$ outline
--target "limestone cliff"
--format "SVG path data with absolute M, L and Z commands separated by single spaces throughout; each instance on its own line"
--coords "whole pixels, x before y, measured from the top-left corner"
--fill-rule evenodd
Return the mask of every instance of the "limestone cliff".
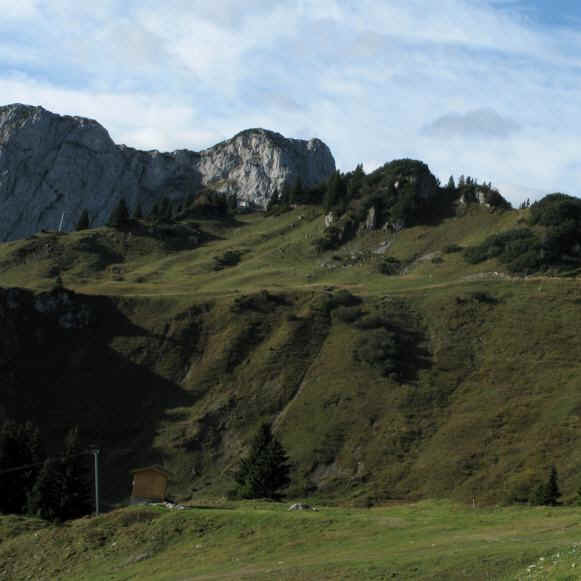
M 166 153 L 155 151 L 141 151 L 114 143 L 105 129 L 96 121 L 78 117 L 56 115 L 40 107 L 14 104 L 0 107 L 0 241 L 25 237 L 44 228 L 56 229 L 64 212 L 63 230 L 73 229 L 82 210 L 88 208 L 92 226 L 103 225 L 120 197 L 124 197 L 131 209 L 139 202 L 146 211 L 163 195 L 175 199 L 193 194 L 205 185 L 225 193 L 236 193 L 240 199 L 264 205 L 275 190 L 292 184 L 300 177 L 306 187 L 327 179 L 336 168 L 330 149 L 318 139 L 308 141 L 285 138 L 279 134 L 262 129 L 250 129 L 239 134 L 233 138 L 201 152 L 182 150 Z

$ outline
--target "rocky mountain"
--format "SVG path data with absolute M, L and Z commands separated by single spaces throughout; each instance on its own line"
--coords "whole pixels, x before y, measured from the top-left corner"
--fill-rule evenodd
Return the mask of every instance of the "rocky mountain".
M 43 229 L 56 229 L 64 212 L 63 230 L 72 230 L 83 208 L 88 208 L 92 227 L 104 224 L 112 209 L 122 196 L 132 209 L 139 201 L 146 212 L 163 195 L 175 200 L 193 194 L 205 186 L 227 194 L 237 193 L 239 199 L 264 205 L 273 193 L 287 185 L 293 185 L 300 176 L 305 186 L 311 186 L 327 179 L 335 169 L 334 159 L 328 147 L 318 139 L 305 140 L 287 139 L 280 134 L 262 129 L 249 129 L 215 146 L 199 152 L 184 149 L 172 152 L 142 151 L 114 143 L 105 128 L 96 121 L 80 117 L 57 115 L 42 108 L 19 104 L 0 106 L 0 241 L 25 237 Z

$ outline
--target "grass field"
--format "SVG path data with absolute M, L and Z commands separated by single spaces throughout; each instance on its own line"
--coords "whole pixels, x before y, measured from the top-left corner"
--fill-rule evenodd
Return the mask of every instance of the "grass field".
M 519 580 L 534 579 L 571 580 L 581 578 L 581 508 L 473 508 L 444 501 L 433 501 L 358 509 L 320 506 L 317 511 L 287 512 L 288 505 L 256 502 L 228 503 L 218 502 L 181 511 L 152 507 L 120 509 L 96 518 L 73 521 L 57 527 L 33 520 L 0 517 L 0 579 L 31 579 L 122 580 L 135 579 L 168 580 L 202 579 L 303 580 L 470 579 Z
M 104 492 L 112 501 L 126 496 L 129 469 L 160 462 L 172 471 L 171 493 L 181 500 L 204 494 L 224 494 L 232 484 L 232 472 L 259 423 L 271 420 L 294 465 L 291 496 L 313 494 L 366 507 L 390 499 L 449 498 L 468 503 L 474 494 L 487 504 L 522 499 L 545 477 L 551 464 L 556 464 L 565 501 L 574 499 L 581 482 L 581 389 L 580 280 L 573 278 L 508 276 L 494 259 L 474 266 L 465 262 L 461 252 L 446 252 L 451 243 L 466 248 L 526 220 L 527 211 L 491 212 L 475 204 L 437 224 L 405 229 L 395 235 L 378 230 L 360 235 L 335 251 L 316 253 L 313 242 L 323 231 L 322 209 L 302 206 L 280 216 L 243 215 L 226 222 L 201 220 L 164 228 L 144 225 L 118 230 L 103 228 L 62 235 L 43 233 L 25 240 L 0 245 L 0 285 L 22 287 L 34 293 L 52 288 L 59 272 L 64 286 L 78 293 L 75 299 L 97 313 L 94 327 L 69 333 L 49 326 L 44 337 L 37 338 L 35 327 L 46 324 L 36 312 L 11 320 L 5 346 L 13 356 L 22 388 L 4 387 L 0 415 L 36 420 L 52 445 L 72 424 L 78 424 L 87 440 L 103 446 Z M 379 335 L 389 328 L 402 340 L 399 377 L 357 356 L 365 338 Z M 330 304 L 343 288 L 359 298 L 359 321 L 346 319 Z M 386 277 L 376 267 L 387 255 L 402 261 L 402 273 Z M 222 267 L 220 261 L 229 252 L 238 253 L 240 263 Z

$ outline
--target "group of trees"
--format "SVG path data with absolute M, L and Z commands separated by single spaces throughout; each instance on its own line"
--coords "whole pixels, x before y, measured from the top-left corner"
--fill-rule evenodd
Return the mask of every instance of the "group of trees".
M 108 226 L 118 228 L 128 224 L 132 220 L 140 220 L 145 218 L 151 221 L 168 221 L 187 218 L 211 218 L 220 219 L 235 213 L 238 203 L 236 194 L 226 195 L 209 189 L 205 189 L 186 198 L 178 199 L 162 198 L 152 206 L 148 214 L 144 212 L 141 203 L 137 203 L 132 213 L 124 198 L 120 199 L 113 209 L 107 221 Z M 83 209 L 75 228 L 78 231 L 89 229 L 91 222 L 90 216 L 87 209 Z
M 489 237 L 479 245 L 467 249 L 464 256 L 469 263 L 478 263 L 490 258 L 497 258 L 512 272 L 526 274 L 552 269 L 562 271 L 578 269 L 581 265 L 581 200 L 555 192 L 530 205 L 530 226 L 544 226 L 544 232 L 539 232 L 527 227 L 510 230 Z
M 47 457 L 38 428 L 30 422 L 22 424 L 6 420 L 0 431 L 0 512 L 7 514 L 28 514 L 51 520 L 65 520 L 81 516 L 91 512 L 92 507 L 91 496 L 90 463 L 87 459 L 87 453 L 81 450 L 77 428 L 70 430 L 66 436 L 61 454 L 54 457 Z

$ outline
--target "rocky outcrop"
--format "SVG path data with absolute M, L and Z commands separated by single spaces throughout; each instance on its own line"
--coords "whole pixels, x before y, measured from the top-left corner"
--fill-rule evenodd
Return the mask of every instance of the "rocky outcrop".
M 231 139 L 201 152 L 197 166 L 204 184 L 224 193 L 237 193 L 239 199 L 251 201 L 260 206 L 265 206 L 268 200 L 277 189 L 280 194 L 286 184 L 293 186 L 299 177 L 304 187 L 310 187 L 328 179 L 335 170 L 334 159 L 328 147 L 318 139 L 312 139 L 308 141 L 285 138 L 280 134 L 262 129 L 250 129 L 240 133 Z
M 335 169 L 335 162 L 327 146 L 317 138 L 308 141 L 285 138 L 279 134 L 261 129 L 249 129 L 231 139 L 201 152 L 182 150 L 166 153 L 155 151 L 141 151 L 114 143 L 105 129 L 96 121 L 78 117 L 56 115 L 40 107 L 16 104 L 0 107 L 0 241 L 25 237 L 40 230 L 57 228 L 64 212 L 63 230 L 74 228 L 82 210 L 88 208 L 92 227 L 104 224 L 120 198 L 124 197 L 129 207 L 134 208 L 139 201 L 145 212 L 164 195 L 174 200 L 195 194 L 204 185 L 225 193 L 237 193 L 239 200 L 247 200 L 263 206 L 276 189 L 281 190 L 287 184 L 292 186 L 299 177 L 307 187 L 328 179 Z

